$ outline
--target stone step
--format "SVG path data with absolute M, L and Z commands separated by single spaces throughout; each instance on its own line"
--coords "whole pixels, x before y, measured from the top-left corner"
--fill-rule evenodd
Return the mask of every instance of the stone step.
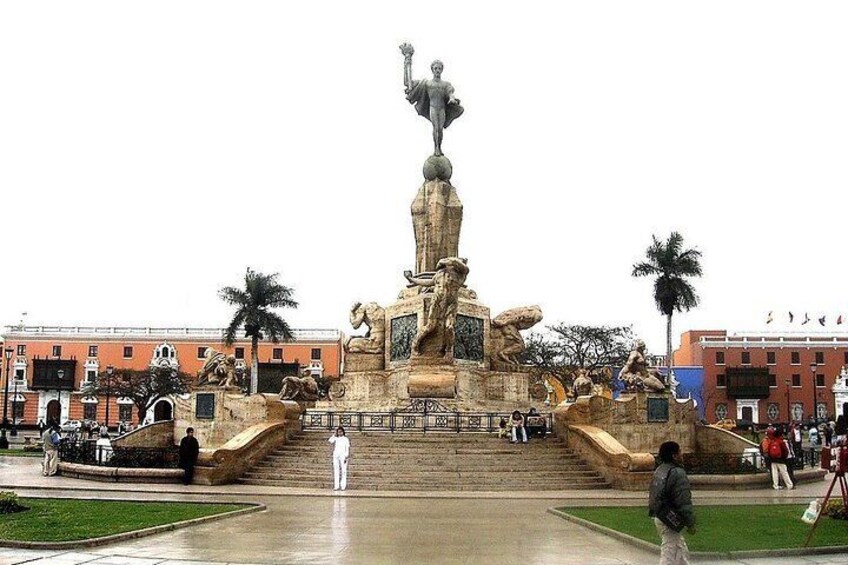
M 470 491 L 543 490 L 609 488 L 608 483 L 559 439 L 550 435 L 546 440 L 534 439 L 529 443 L 515 445 L 490 433 L 410 433 L 360 432 L 347 433 L 352 445 L 352 458 L 348 469 L 351 484 L 362 490 L 443 490 Z M 327 431 L 315 432 L 299 432 L 243 475 L 239 481 L 246 484 L 308 488 L 330 488 L 332 484 L 331 447 L 327 440 L 330 436 Z
M 527 472 L 529 467 L 526 463 L 512 465 L 482 465 L 464 462 L 458 463 L 449 463 L 429 461 L 403 463 L 388 461 L 365 461 L 358 459 L 351 459 L 348 467 L 360 469 L 375 470 L 388 469 L 417 471 L 424 472 L 446 470 L 467 472 L 478 470 L 497 470 L 505 472 Z M 322 469 L 331 467 L 331 462 L 327 457 L 319 461 L 314 461 L 304 464 L 291 460 L 283 462 L 275 461 L 264 461 L 256 465 L 253 469 L 277 469 L 284 470 L 318 468 Z M 592 469 L 587 464 L 576 460 L 566 463 L 561 463 L 532 464 L 532 471 L 536 472 L 547 471 Z
M 525 481 L 513 481 L 509 483 L 489 484 L 463 484 L 410 482 L 406 483 L 365 482 L 350 477 L 349 482 L 349 490 L 400 491 L 438 491 L 442 490 L 483 492 L 487 491 L 546 490 L 576 490 L 609 489 L 610 485 L 602 480 L 564 483 L 557 481 L 553 481 L 549 483 L 529 483 Z M 240 478 L 237 482 L 244 484 L 276 487 L 322 489 L 331 489 L 333 485 L 332 479 L 320 482 L 302 481 L 279 481 L 260 479 Z

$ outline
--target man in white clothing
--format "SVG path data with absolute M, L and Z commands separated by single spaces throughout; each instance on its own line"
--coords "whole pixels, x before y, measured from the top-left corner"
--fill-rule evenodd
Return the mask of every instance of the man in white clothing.
M 347 481 L 347 465 L 350 455 L 350 442 L 346 435 L 343 427 L 338 427 L 334 435 L 329 439 L 329 443 L 334 444 L 333 456 L 334 482 L 334 491 L 345 490 Z

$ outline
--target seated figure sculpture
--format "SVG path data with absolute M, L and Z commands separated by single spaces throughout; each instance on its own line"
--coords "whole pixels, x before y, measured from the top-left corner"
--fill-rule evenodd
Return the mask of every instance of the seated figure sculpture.
M 219 352 L 210 347 L 207 347 L 204 356 L 205 359 L 204 364 L 197 374 L 198 378 L 198 386 L 207 385 L 217 385 L 223 387 L 233 387 L 237 386 L 236 361 L 234 356 Z
M 375 302 L 364 304 L 357 302 L 352 307 L 350 313 L 350 322 L 354 329 L 360 328 L 363 323 L 369 328 L 365 336 L 357 336 L 349 337 L 345 344 L 345 351 L 349 353 L 358 353 L 379 354 L 383 353 L 385 345 L 385 310 Z
M 574 379 L 572 386 L 572 393 L 574 397 L 583 396 L 592 396 L 594 393 L 594 384 L 587 370 L 581 368 L 576 371 L 576 376 Z
M 630 354 L 627 361 L 620 371 L 619 378 L 625 385 L 626 390 L 631 391 L 636 391 L 645 390 L 655 392 L 660 392 L 664 391 L 666 387 L 661 374 L 657 371 L 648 369 L 648 364 L 645 355 L 645 350 L 646 346 L 643 340 L 637 340 L 636 347 Z
M 283 378 L 281 390 L 279 394 L 280 400 L 285 400 L 304 401 L 311 402 L 319 399 L 319 387 L 317 382 L 308 371 L 304 371 L 300 377 L 294 376 L 287 376 Z

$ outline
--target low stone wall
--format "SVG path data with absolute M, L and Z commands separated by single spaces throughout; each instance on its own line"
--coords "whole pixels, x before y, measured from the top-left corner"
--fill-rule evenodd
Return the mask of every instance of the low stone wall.
M 599 428 L 587 425 L 567 425 L 556 420 L 554 428 L 557 435 L 565 440 L 568 446 L 596 470 L 615 488 L 626 490 L 644 490 L 649 486 L 654 466 L 654 457 L 648 453 L 632 453 L 612 436 Z
M 60 462 L 58 467 L 60 475 L 68 477 L 105 482 L 159 483 L 179 483 L 182 479 L 185 472 L 181 469 L 160 469 L 113 467 Z
M 752 448 L 758 448 L 757 444 L 729 431 L 710 425 L 695 425 L 694 431 L 696 451 L 700 453 L 735 453 L 742 454 L 745 449 Z
M 301 411 L 300 406 L 294 401 L 281 401 L 283 420 L 256 424 L 240 432 L 221 447 L 201 449 L 195 470 L 194 483 L 208 485 L 228 484 L 235 481 L 251 467 L 263 460 L 270 452 L 285 444 L 292 435 L 301 429 L 300 415 Z
M 689 475 L 691 487 L 713 490 L 745 490 L 759 488 L 772 488 L 772 478 L 768 472 L 731 475 Z M 796 470 L 794 474 L 796 483 L 823 481 L 827 474 L 825 470 L 819 469 L 809 469 L 805 470 Z
M 153 423 L 148 425 L 137 428 L 121 436 L 111 440 L 112 447 L 171 447 L 175 444 L 174 435 L 174 420 L 168 420 Z

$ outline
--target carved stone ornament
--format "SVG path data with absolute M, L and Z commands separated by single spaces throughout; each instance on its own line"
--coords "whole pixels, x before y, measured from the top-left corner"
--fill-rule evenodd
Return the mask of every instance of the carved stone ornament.
M 283 377 L 282 386 L 279 396 L 280 400 L 306 401 L 311 402 L 319 399 L 319 388 L 316 380 L 310 375 L 306 375 L 299 377 L 291 376 Z
M 215 385 L 222 387 L 237 387 L 236 361 L 234 356 L 219 352 L 210 347 L 207 347 L 204 356 L 205 359 L 204 364 L 197 374 L 198 378 L 198 386 Z
M 516 365 L 520 364 L 519 357 L 526 349 L 525 343 L 519 331 L 531 328 L 543 319 L 542 311 L 538 305 L 510 309 L 501 313 L 491 321 L 491 333 L 493 353 L 496 359 L 505 363 Z

